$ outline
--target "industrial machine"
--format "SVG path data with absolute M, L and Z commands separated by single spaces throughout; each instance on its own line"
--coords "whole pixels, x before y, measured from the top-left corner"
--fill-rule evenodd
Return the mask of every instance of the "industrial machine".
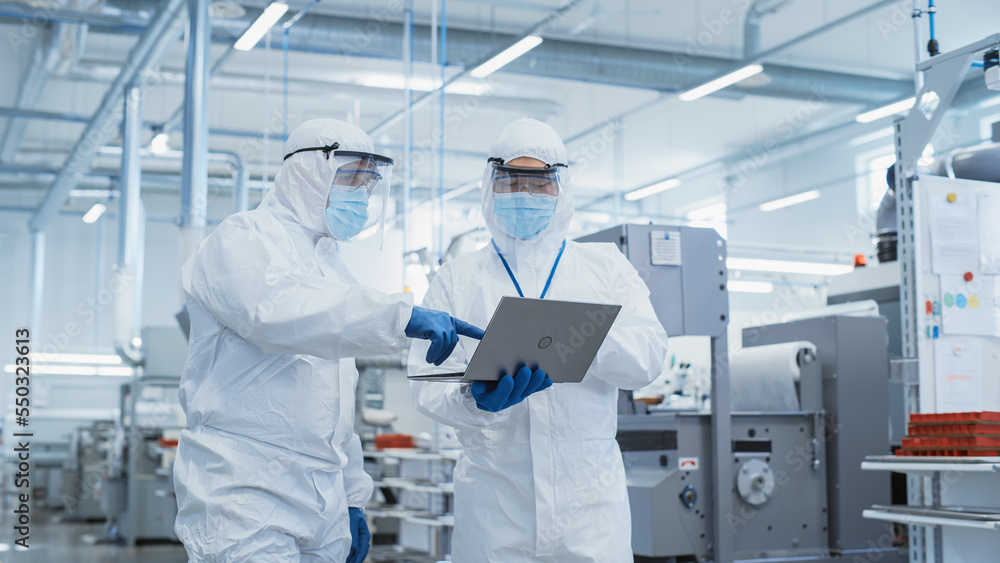
M 890 501 L 890 477 L 861 472 L 864 455 L 890 451 L 888 432 L 888 365 L 885 318 L 825 317 L 744 329 L 743 348 L 730 359 L 726 333 L 728 313 L 724 240 L 712 229 L 625 224 L 580 240 L 614 242 L 634 265 L 650 289 L 652 303 L 669 336 L 702 336 L 711 338 L 712 362 L 711 412 L 648 405 L 625 398 L 620 405 L 618 441 L 623 453 L 632 514 L 633 545 L 636 561 L 665 563 L 783 560 L 831 562 L 859 554 L 887 563 L 906 559 L 893 544 L 893 527 L 863 519 L 861 514 L 874 500 Z
M 111 420 L 95 422 L 88 426 L 79 427 L 71 436 L 68 455 L 63 467 L 64 478 L 63 495 L 66 516 L 71 519 L 84 520 L 105 519 L 106 515 L 100 503 L 103 477 L 110 470 L 112 450 L 115 433 L 115 425 Z
M 177 394 L 180 377 L 187 355 L 187 343 L 181 329 L 174 327 L 147 327 L 142 330 L 144 353 L 141 365 L 129 383 L 121 385 L 119 411 L 111 466 L 103 482 L 102 508 L 108 513 L 111 537 L 132 546 L 142 541 L 177 541 L 173 528 L 177 510 L 172 473 L 177 440 L 185 423 Z

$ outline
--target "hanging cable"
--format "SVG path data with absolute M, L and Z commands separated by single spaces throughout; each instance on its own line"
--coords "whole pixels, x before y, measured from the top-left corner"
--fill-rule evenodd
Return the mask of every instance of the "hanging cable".
M 445 122 L 445 90 L 443 86 L 446 80 L 447 46 L 447 0 L 441 0 L 440 43 L 439 55 L 440 59 L 440 76 L 442 86 L 440 90 L 439 141 L 439 163 L 438 192 L 439 214 L 441 220 L 438 225 L 438 235 L 439 265 L 443 260 L 445 250 L 443 239 L 444 210 L 445 206 L 444 192 Z
M 934 0 L 928 0 L 928 8 L 927 10 L 929 22 L 929 39 L 927 47 L 928 52 L 931 57 L 936 56 L 939 52 L 939 46 L 936 39 L 935 20 L 936 9 L 934 4 Z
M 283 28 L 283 68 L 284 72 L 283 85 L 283 141 L 287 141 L 288 135 L 288 119 L 289 75 L 289 27 Z

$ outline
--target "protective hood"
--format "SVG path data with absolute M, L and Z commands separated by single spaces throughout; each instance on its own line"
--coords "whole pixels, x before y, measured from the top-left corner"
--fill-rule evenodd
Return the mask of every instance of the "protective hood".
M 277 175 L 272 189 L 264 196 L 260 208 L 282 218 L 294 221 L 310 232 L 316 238 L 331 236 L 324 220 L 330 190 L 337 169 L 347 161 L 341 162 L 335 157 L 329 159 L 321 150 L 299 153 L 284 161 Z M 326 146 L 338 143 L 340 150 L 366 152 L 373 152 L 373 141 L 362 129 L 341 120 L 324 118 L 309 120 L 301 125 L 292 132 L 284 145 L 283 155 L 287 155 L 304 148 Z
M 573 214 L 572 187 L 569 169 L 561 170 L 560 191 L 554 215 L 545 228 L 532 238 L 521 239 L 507 233 L 501 225 L 495 212 L 495 198 L 491 182 L 494 168 L 491 162 L 486 164 L 482 186 L 482 204 L 483 214 L 492 236 L 498 247 L 508 260 L 528 252 L 540 258 L 548 253 L 558 251 L 567 233 Z M 521 118 L 507 125 L 489 151 L 489 157 L 502 159 L 504 163 L 522 157 L 534 158 L 550 165 L 558 163 L 567 164 L 565 146 L 553 128 L 546 124 L 530 118 Z

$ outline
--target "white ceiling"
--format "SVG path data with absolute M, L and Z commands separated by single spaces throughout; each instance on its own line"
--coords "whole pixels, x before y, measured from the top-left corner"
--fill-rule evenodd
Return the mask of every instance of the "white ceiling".
M 858 107 L 749 96 L 739 100 L 711 97 L 687 104 L 670 97 L 624 120 L 625 189 L 633 189 L 771 139 L 786 140 L 789 121 L 797 134 L 831 117 L 854 113 Z M 447 189 L 480 177 L 482 156 L 504 124 L 523 115 L 548 121 L 567 139 L 624 111 L 651 102 L 659 95 L 652 91 L 502 73 L 495 74 L 496 93 L 485 96 L 448 96 L 445 149 L 467 152 L 470 156 L 447 155 L 444 184 Z M 743 15 L 750 0 L 659 1 L 655 0 L 596 0 L 584 4 L 542 35 L 584 41 L 683 51 L 708 32 L 712 37 L 703 53 L 738 58 L 742 50 Z M 400 62 L 292 52 L 290 58 L 289 126 L 317 116 L 348 117 L 360 103 L 361 126 L 369 130 L 402 107 L 403 91 L 389 88 L 360 88 L 349 86 L 368 76 L 397 77 L 403 70 Z M 896 4 L 809 40 L 767 62 L 896 78 L 907 78 L 913 63 L 913 40 L 909 18 L 899 27 Z M 283 67 L 279 43 L 267 58 L 262 44 L 249 53 L 235 53 L 214 84 L 209 106 L 210 128 L 261 132 L 271 121 L 272 135 L 281 136 Z M 100 81 L 82 81 L 78 73 L 52 77 L 36 109 L 88 115 L 94 111 L 137 36 L 108 34 L 92 28 L 78 64 L 82 71 L 107 75 Z M 498 0 L 451 0 L 448 4 L 448 25 L 488 31 L 521 33 L 561 3 L 557 0 L 520 0 L 503 4 Z M 767 49 L 870 4 L 872 0 L 799 0 L 763 20 L 762 49 Z M 1000 30 L 1000 3 L 993 0 L 956 0 L 940 6 L 937 25 L 944 50 Z M 577 187 L 583 194 L 598 196 L 614 189 L 613 143 L 606 127 L 569 145 L 578 167 Z M 83 128 L 80 124 L 32 120 L 22 145 L 21 161 L 58 165 Z M 144 120 L 163 121 L 183 100 L 184 45 L 179 41 L 165 57 L 161 69 L 168 80 L 149 91 L 144 101 Z M 377 17 L 386 5 L 385 0 L 324 0 L 316 12 L 356 17 Z M 415 146 L 434 148 L 429 140 L 440 119 L 437 101 L 414 114 Z M 251 146 L 254 175 L 260 175 L 261 142 L 228 136 L 212 136 L 211 149 L 246 152 Z M 20 76 L 31 59 L 31 48 L 15 54 L 0 44 L 0 68 L 6 76 Z M 418 185 L 436 185 L 436 155 L 416 161 L 414 175 Z M 398 123 L 376 137 L 376 143 L 392 148 L 402 144 L 402 123 Z M 20 80 L 0 82 L 0 106 L 13 107 Z M 415 20 L 423 24 L 431 20 L 431 1 L 416 1 Z M 273 140 L 268 149 L 271 174 L 280 163 L 280 142 Z M 440 68 L 417 64 L 417 77 L 437 76 Z M 226 51 L 224 45 L 213 45 L 213 60 Z M 171 135 L 172 146 L 181 146 L 180 132 Z M 293 11 L 306 5 L 304 0 L 291 1 Z M 19 27 L 0 25 L 0 36 Z M 263 79 L 269 71 L 271 78 L 269 93 Z M 582 32 L 570 33 L 589 20 Z M 0 131 L 9 121 L 0 118 Z

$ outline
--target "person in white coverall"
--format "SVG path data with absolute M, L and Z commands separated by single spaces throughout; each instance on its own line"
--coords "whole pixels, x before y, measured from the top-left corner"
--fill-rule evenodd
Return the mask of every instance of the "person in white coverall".
M 462 384 L 410 381 L 417 410 L 440 422 L 456 428 L 463 450 L 454 472 L 455 522 L 452 546 L 453 560 L 459 563 L 484 562 L 510 563 L 534 561 L 632 563 L 630 514 L 623 463 L 616 437 L 618 389 L 634 389 L 647 385 L 659 375 L 667 353 L 667 337 L 651 306 L 648 288 L 614 243 L 577 243 L 564 239 L 574 210 L 564 144 L 550 126 L 529 118 L 509 123 L 491 149 L 482 186 L 482 210 L 493 238 L 492 245 L 442 264 L 424 299 L 423 306 L 436 308 L 485 327 L 503 295 L 622 305 L 620 312 L 582 383 L 559 383 L 501 411 L 489 396 L 491 389 L 482 383 Z M 417 340 L 411 348 L 408 365 L 411 376 L 441 371 L 423 360 L 426 346 Z M 441 368 L 446 372 L 462 371 L 477 343 L 463 341 Z
M 353 430 L 357 373 L 354 356 L 399 353 L 407 343 L 406 336 L 431 339 L 427 361 L 441 363 L 456 345 L 459 334 L 481 338 L 481 331 L 443 313 L 413 306 L 410 293 L 386 294 L 357 284 L 338 255 L 338 246 L 385 218 L 373 201 L 387 196 L 392 160 L 373 153 L 373 142 L 362 130 L 339 120 L 319 119 L 306 122 L 292 133 L 285 144 L 285 161 L 258 209 L 229 216 L 202 243 L 182 268 L 182 284 L 191 321 L 188 357 L 178 393 L 189 425 L 181 434 L 174 471 L 178 508 L 175 530 L 193 562 L 276 563 L 364 561 L 370 538 L 362 511 L 372 492 L 372 479 L 363 472 L 362 444 Z

